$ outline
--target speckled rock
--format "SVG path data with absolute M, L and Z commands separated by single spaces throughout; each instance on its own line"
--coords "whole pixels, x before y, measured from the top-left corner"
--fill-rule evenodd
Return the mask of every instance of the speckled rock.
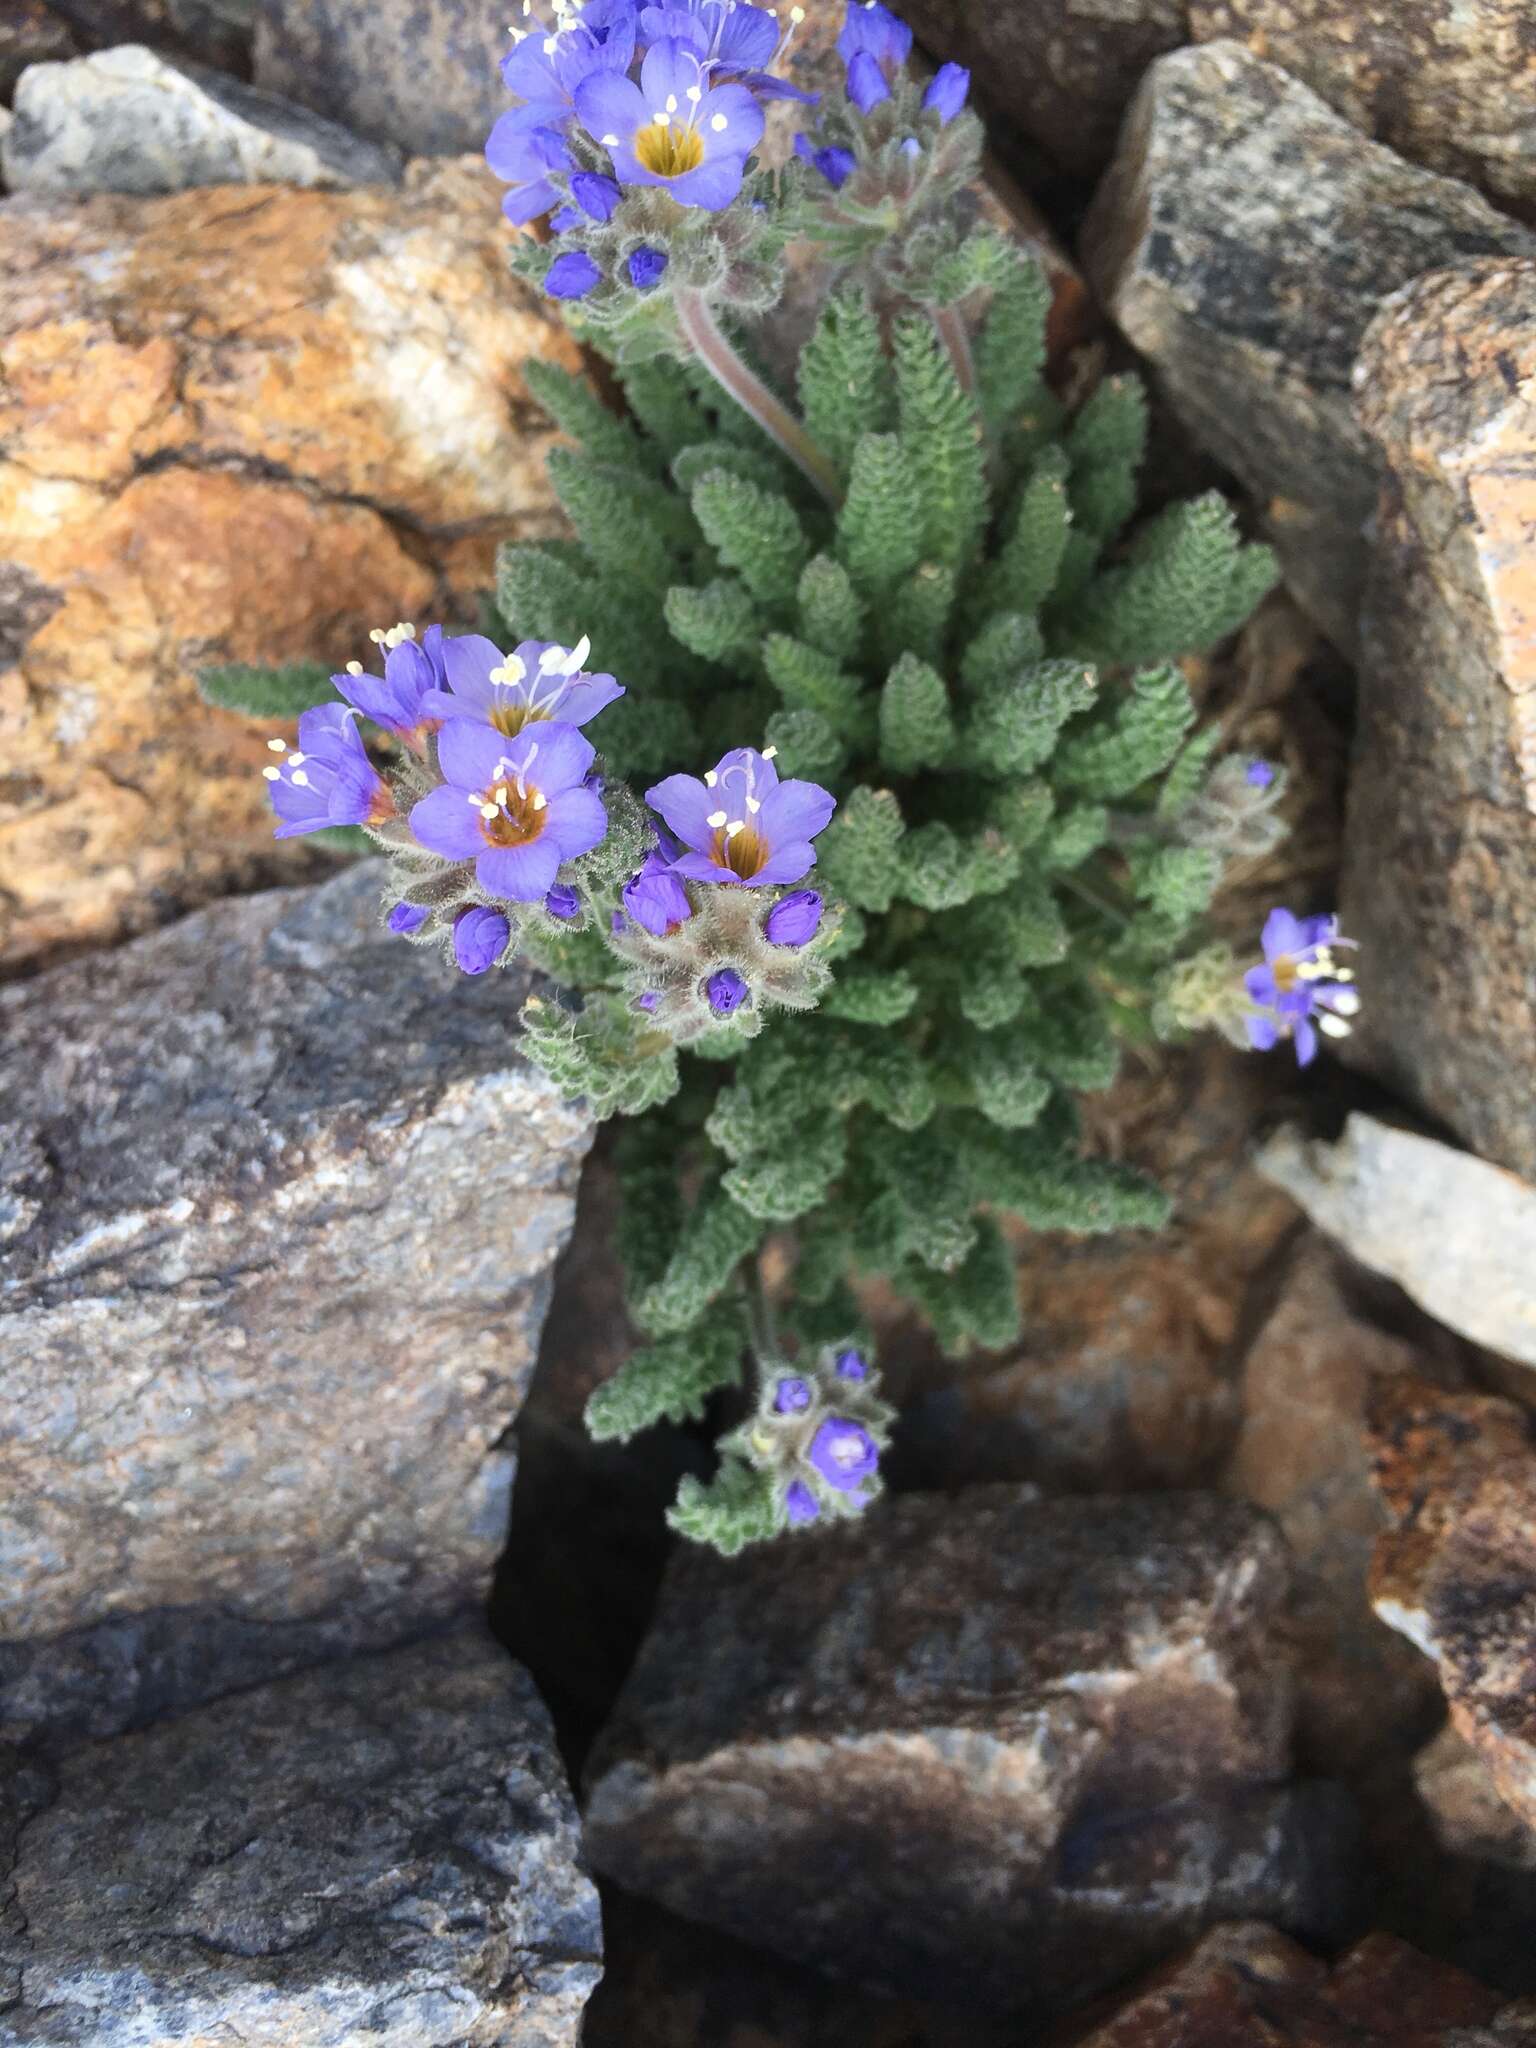
M 1475 183 L 1529 215 L 1536 207 L 1536 18 L 1526 0 L 1189 0 L 1192 38 L 1239 37 L 1254 51 L 1300 78 L 1354 124 L 1390 144 L 1406 157 Z
M 1273 1627 L 1287 1576 L 1282 1544 L 1254 1510 L 1199 1495 L 1035 1502 L 1027 1490 L 1000 1487 L 892 1500 L 859 1526 L 727 1562 L 696 1552 L 674 1562 L 649 1636 L 588 1770 L 587 1847 L 597 1869 L 673 1910 L 882 1990 L 1039 2015 L 1100 1989 L 1223 1916 L 1259 1912 L 1314 1930 L 1332 1919 L 1348 1874 L 1347 1827 L 1326 1788 L 1286 1786 L 1290 1676 Z
M 0 172 L 10 190 L 53 194 L 162 193 L 204 185 L 279 183 L 310 189 L 398 183 L 401 164 L 396 154 L 353 136 L 336 123 L 189 61 L 160 56 L 141 45 L 125 45 L 63 63 L 34 63 L 16 91 L 14 120 L 0 143 Z
M 1376 460 L 1370 437 L 1350 410 L 1350 374 L 1362 335 L 1384 297 L 1428 269 L 1485 253 L 1536 255 L 1536 240 L 1466 186 L 1415 167 L 1365 138 L 1306 87 L 1229 39 L 1174 53 L 1153 64 L 1132 106 L 1114 163 L 1093 205 L 1083 244 L 1089 272 L 1118 323 L 1153 366 L 1172 407 L 1196 439 L 1232 471 L 1255 496 L 1293 592 L 1342 649 L 1353 651 L 1366 556 L 1362 531 L 1376 497 Z
M 1363 345 L 1357 379 L 1358 413 L 1387 468 L 1365 618 L 1359 725 L 1350 791 L 1341 910 L 1361 950 L 1362 1018 L 1348 1055 L 1436 1118 L 1476 1151 L 1536 1182 L 1536 589 L 1536 260 L 1474 263 L 1422 278 L 1386 306 Z
M 1449 1724 L 1414 1757 L 1413 1782 L 1419 1798 L 1429 1813 L 1437 1841 L 1447 1852 L 1517 1871 L 1536 1872 L 1536 1833 L 1500 1798 L 1486 1764 L 1455 1727 Z
M 0 1124 L 9 1132 L 0 1180 L 6 1248 L 0 1338 L 0 1739 L 114 1730 L 328 1654 L 401 1639 L 483 1599 L 506 1529 L 512 1460 L 502 1441 L 525 1392 L 591 1126 L 517 1055 L 513 1036 L 528 978 L 513 971 L 468 984 L 434 955 L 392 939 L 381 928 L 371 862 L 322 887 L 227 902 L 101 959 L 80 960 L 0 993 Z
M 1536 1453 L 1529 1414 L 1514 1403 L 1486 1396 L 1448 1395 L 1427 1384 L 1398 1378 L 1377 1385 L 1368 1422 L 1376 1476 L 1392 1525 L 1376 1548 L 1369 1589 L 1377 1614 L 1436 1661 L 1454 1726 L 1486 1766 L 1497 1794 L 1528 1827 L 1536 1830 Z
M 142 929 L 221 889 L 313 869 L 314 855 L 275 848 L 261 777 L 264 730 L 197 702 L 193 671 L 209 661 L 343 660 L 367 651 L 367 630 L 397 620 L 470 615 L 474 592 L 489 587 L 498 539 L 559 530 L 543 458 L 553 434 L 529 398 L 521 370 L 531 355 L 576 364 L 571 338 L 508 274 L 495 182 L 482 167 L 443 164 L 412 169 L 402 188 L 333 193 L 224 187 L 156 198 L 10 199 L 0 211 L 0 714 L 0 961 Z
M 1512 1173 L 1423 1135 L 1358 1112 L 1350 1114 L 1337 1144 L 1306 1140 L 1296 1128 L 1280 1129 L 1257 1153 L 1258 1166 L 1359 1262 L 1394 1281 L 1433 1316 L 1478 1344 L 1526 1366 L 1536 1366 L 1536 1306 L 1530 1279 L 1536 1268 L 1536 1190 Z M 1384 963 L 1361 960 L 1361 976 L 1380 977 Z
M 1080 2037 L 1079 2048 L 1267 2048 L 1454 2048 L 1491 2048 L 1535 2038 L 1532 2016 L 1460 1971 L 1384 1934 L 1373 1934 L 1347 1951 L 1332 1968 L 1268 1927 L 1251 1924 L 1218 1928 L 1121 2007 L 1114 2017 Z
M 22 1812 L 9 1872 L 15 1911 L 0 1927 L 0 1983 L 15 1986 L 20 2002 L 0 2008 L 0 2048 L 201 2048 L 214 2041 L 275 2048 L 575 2048 L 584 2003 L 601 1971 L 597 1895 L 580 1867 L 578 1825 L 544 1708 L 526 1675 L 477 1629 L 257 1688 L 157 1728 L 76 1750 Z

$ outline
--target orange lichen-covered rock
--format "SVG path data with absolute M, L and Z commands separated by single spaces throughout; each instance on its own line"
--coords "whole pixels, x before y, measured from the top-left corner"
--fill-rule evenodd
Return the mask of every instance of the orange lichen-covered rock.
M 193 674 L 203 662 L 346 658 L 365 650 L 370 627 L 450 609 L 464 615 L 489 581 L 499 538 L 549 531 L 558 517 L 542 465 L 550 433 L 528 397 L 521 366 L 532 356 L 576 364 L 571 338 L 509 274 L 496 185 L 481 168 L 454 162 L 415 168 L 402 188 L 335 193 L 218 187 L 156 199 L 11 200 L 0 211 L 0 627 L 0 960 L 18 961 L 66 944 L 112 938 L 271 867 L 275 855 L 259 775 L 263 736 L 249 722 L 200 705 Z

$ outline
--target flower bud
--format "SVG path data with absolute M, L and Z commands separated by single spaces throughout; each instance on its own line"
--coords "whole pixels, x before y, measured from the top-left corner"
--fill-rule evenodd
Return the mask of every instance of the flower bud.
M 402 901 L 395 904 L 389 913 L 386 922 L 387 930 L 398 935 L 407 935 L 418 931 L 430 914 L 427 908 Z
M 820 926 L 823 910 L 823 900 L 819 892 L 813 889 L 797 889 L 780 899 L 769 911 L 764 921 L 764 934 L 770 943 L 781 946 L 798 948 L 808 943 L 815 935 Z
M 705 991 L 710 1007 L 717 1016 L 729 1017 L 748 1000 L 750 990 L 744 978 L 732 967 L 719 970 L 708 978 L 705 984 Z
M 861 1381 L 867 1378 L 869 1369 L 866 1361 L 857 1349 L 849 1348 L 838 1354 L 835 1361 L 835 1370 L 843 1378 L 856 1381 Z
M 547 295 L 562 300 L 576 300 L 585 296 L 602 281 L 602 272 L 586 251 L 570 250 L 557 257 L 545 275 L 544 288 Z
M 773 1404 L 775 1412 L 782 1414 L 802 1412 L 810 1406 L 812 1397 L 810 1386 L 804 1379 L 797 1377 L 786 1377 L 778 1381 L 774 1391 Z
M 820 1512 L 819 1504 L 811 1490 L 802 1480 L 795 1480 L 786 1489 L 784 1498 L 788 1521 L 791 1526 L 804 1526 L 816 1520 Z
M 455 920 L 453 931 L 453 949 L 457 965 L 466 975 L 477 975 L 485 972 L 494 965 L 508 945 L 511 936 L 509 920 L 502 914 L 481 905 L 463 910 Z
M 552 916 L 563 921 L 576 919 L 581 913 L 580 898 L 576 890 L 566 885 L 556 884 L 545 896 L 545 909 Z
M 570 180 L 572 197 L 585 214 L 596 221 L 604 222 L 611 218 L 621 201 L 621 190 L 616 180 L 603 174 L 592 172 L 577 172 Z
M 653 851 L 641 868 L 623 887 L 621 896 L 625 911 L 645 931 L 656 937 L 664 936 L 694 915 L 682 882 L 668 868 L 664 859 Z
M 946 62 L 939 69 L 925 91 L 922 103 L 924 108 L 936 112 L 941 122 L 946 124 L 958 114 L 965 105 L 969 89 L 971 74 L 967 68 L 953 62 Z
M 669 258 L 665 251 L 644 245 L 629 256 L 627 268 L 631 284 L 638 290 L 644 291 L 654 288 L 660 281 L 668 266 Z

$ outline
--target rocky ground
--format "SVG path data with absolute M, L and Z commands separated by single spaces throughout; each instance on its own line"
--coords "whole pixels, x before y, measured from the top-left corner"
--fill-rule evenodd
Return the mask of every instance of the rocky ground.
M 980 204 L 1046 257 L 1062 388 L 1138 361 L 1154 380 L 1158 474 L 1225 483 L 1281 552 L 1285 586 L 1193 682 L 1230 743 L 1285 762 L 1291 838 L 1235 879 L 1219 918 L 1244 943 L 1269 903 L 1341 908 L 1360 950 L 1361 1029 L 1309 1076 L 1211 1045 L 1139 1060 L 1090 1111 L 1095 1145 L 1158 1173 L 1176 1202 L 1162 1238 L 1018 1238 L 1026 1336 L 1010 1352 L 947 1365 L 889 1302 L 870 1301 L 901 1410 L 890 1503 L 844 1540 L 720 1561 L 670 1553 L 660 1512 L 701 1443 L 665 1428 L 627 1452 L 587 1442 L 582 1403 L 627 1351 L 606 1147 L 516 1054 L 517 976 L 462 985 L 372 927 L 367 873 L 271 835 L 258 780 L 265 730 L 197 700 L 199 662 L 350 657 L 369 627 L 403 615 L 470 618 L 502 538 L 558 529 L 525 363 L 579 360 L 563 326 L 508 277 L 495 183 L 472 156 L 498 106 L 503 13 L 458 0 L 0 0 L 0 1046 L 0 2047 L 299 2042 L 323 2048 L 1222 2048 L 1231 2043 L 1486 2048 L 1536 2035 L 1536 235 L 1536 28 L 1524 0 L 910 1 L 928 54 L 972 65 L 998 160 Z M 803 76 L 824 74 L 834 9 L 817 0 L 800 47 Z

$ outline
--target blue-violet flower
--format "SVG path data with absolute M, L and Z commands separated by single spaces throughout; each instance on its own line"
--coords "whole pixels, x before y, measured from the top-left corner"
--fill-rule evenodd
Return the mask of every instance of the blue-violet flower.
M 867 1378 L 869 1368 L 861 1353 L 857 1349 L 849 1348 L 838 1354 L 835 1361 L 835 1369 L 840 1376 L 850 1380 L 861 1381 Z
M 334 702 L 307 710 L 298 721 L 298 748 L 290 751 L 285 741 L 269 740 L 269 750 L 286 756 L 281 765 L 270 765 L 263 770 L 270 800 L 280 821 L 273 836 L 282 839 L 336 826 L 382 823 L 395 814 L 394 801 L 388 786 L 370 760 L 357 729 L 357 713 L 345 704 Z
M 544 907 L 548 914 L 562 921 L 571 921 L 581 914 L 581 901 L 578 893 L 575 889 L 563 884 L 558 884 L 546 894 Z
M 820 1425 L 812 1439 L 808 1454 L 811 1463 L 826 1482 L 840 1492 L 853 1492 L 876 1473 L 880 1453 L 872 1436 L 862 1425 L 848 1418 L 832 1416 Z
M 1335 1038 L 1349 1035 L 1349 1018 L 1359 1011 L 1359 996 L 1352 986 L 1353 972 L 1334 961 L 1333 946 L 1354 944 L 1339 937 L 1336 916 L 1297 917 L 1280 907 L 1268 916 L 1261 937 L 1265 964 L 1250 969 L 1244 976 L 1245 991 L 1258 1010 L 1244 1019 L 1251 1046 L 1268 1051 L 1286 1037 L 1294 1041 L 1299 1066 L 1310 1065 L 1318 1048 L 1318 1031 Z
M 477 634 L 446 640 L 443 651 L 447 687 L 429 693 L 425 708 L 439 719 L 458 718 L 484 722 L 506 737 L 514 737 L 534 722 L 553 721 L 576 726 L 584 725 L 625 692 L 610 673 L 587 673 L 582 666 L 591 648 L 585 637 L 573 649 L 534 640 L 521 642 L 511 654 L 503 654 L 491 640 Z
M 861 55 L 869 55 L 888 83 L 904 65 L 911 51 L 913 30 L 877 0 L 851 0 L 836 45 L 837 54 L 848 67 Z
M 676 773 L 646 791 L 646 800 L 688 850 L 674 865 L 678 874 L 692 880 L 763 887 L 797 881 L 814 865 L 816 855 L 810 841 L 828 824 L 837 801 L 821 786 L 802 780 L 779 781 L 771 748 L 762 753 L 748 747 L 727 753 L 703 780 Z
M 965 67 L 953 62 L 946 62 L 939 69 L 924 92 L 922 103 L 923 107 L 938 114 L 941 124 L 946 124 L 960 112 L 966 103 L 971 79 L 971 72 Z
M 816 1520 L 820 1513 L 820 1505 L 811 1490 L 803 1480 L 796 1479 L 785 1490 L 784 1500 L 789 1526 L 804 1526 Z
M 438 739 L 438 759 L 446 784 L 417 802 L 410 814 L 411 831 L 425 848 L 453 861 L 474 859 L 477 882 L 491 895 L 518 902 L 540 901 L 554 886 L 560 864 L 591 850 L 604 838 L 608 823 L 602 800 L 583 783 L 595 751 L 581 733 L 566 723 L 544 723 L 509 740 L 489 726 L 455 718 L 444 725 Z
M 815 146 L 808 135 L 801 133 L 796 136 L 794 144 L 795 153 L 815 170 L 835 189 L 840 189 L 856 168 L 857 160 L 852 152 L 840 146 Z
M 735 1013 L 749 997 L 750 991 L 747 983 L 737 970 L 726 966 L 708 977 L 705 984 L 705 991 L 711 1010 L 718 1016 L 727 1017 Z
M 609 152 L 620 185 L 663 187 L 681 205 L 717 211 L 729 206 L 741 188 L 747 157 L 761 138 L 765 122 L 760 106 L 745 85 L 711 85 L 707 66 L 689 42 L 669 36 L 654 44 L 644 56 L 639 85 L 608 70 L 591 73 L 576 90 L 576 107 L 584 126 Z
M 622 888 L 621 897 L 625 910 L 633 921 L 654 937 L 665 936 L 693 916 L 693 909 L 682 883 L 672 871 L 667 855 L 654 849 L 647 856 L 641 868 Z
M 545 274 L 544 287 L 546 294 L 556 299 L 573 300 L 584 297 L 602 281 L 602 272 L 593 259 L 583 250 L 569 250 L 556 257 Z
M 669 259 L 666 252 L 647 245 L 634 250 L 627 260 L 627 270 L 632 285 L 638 290 L 652 290 L 660 281 L 668 266 Z
M 386 927 L 392 934 L 407 935 L 419 930 L 430 914 L 428 908 L 402 901 L 395 904 L 386 918 Z
M 801 1377 L 784 1377 L 777 1382 L 774 1393 L 773 1404 L 775 1412 L 782 1414 L 803 1412 L 811 1406 L 812 1394 L 809 1384 Z
M 430 626 L 418 645 L 412 625 L 402 624 L 370 636 L 384 651 L 384 678 L 365 673 L 360 662 L 350 662 L 344 672 L 331 676 L 332 684 L 344 699 L 367 718 L 423 752 L 426 736 L 436 729 L 439 719 L 425 700 L 444 680 L 443 652 L 444 638 L 441 625 Z
M 1245 780 L 1248 785 L 1260 789 L 1268 788 L 1274 782 L 1276 773 L 1275 767 L 1268 760 L 1256 758 L 1248 764 L 1245 773 Z
M 509 920 L 502 914 L 483 906 L 473 906 L 459 913 L 453 927 L 452 941 L 456 964 L 466 975 L 478 975 L 490 970 L 505 949 L 511 937 Z
M 813 889 L 799 889 L 781 898 L 768 913 L 763 926 L 765 936 L 771 944 L 794 948 L 802 947 L 814 937 L 820 926 L 823 912 L 823 900 L 819 892 Z

